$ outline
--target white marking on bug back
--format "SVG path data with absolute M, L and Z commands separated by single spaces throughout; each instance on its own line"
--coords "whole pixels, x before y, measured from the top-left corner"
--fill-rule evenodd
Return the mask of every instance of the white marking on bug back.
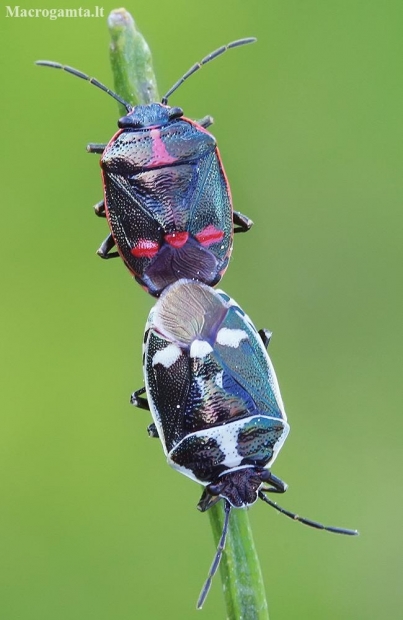
M 241 464 L 242 458 L 239 454 L 237 449 L 238 443 L 238 434 L 239 430 L 244 423 L 244 420 L 241 421 L 220 426 L 215 437 L 220 449 L 224 453 L 225 458 L 222 464 L 231 469 Z
M 206 356 L 213 351 L 213 349 L 210 344 L 206 341 L 202 340 L 194 340 L 191 345 L 190 350 L 190 358 L 198 358 L 202 359 Z
M 218 372 L 215 377 L 215 382 L 216 384 L 219 388 L 223 388 L 223 376 L 224 372 L 222 371 L 220 372 Z
M 240 329 L 232 329 L 224 327 L 218 331 L 216 340 L 220 345 L 227 346 L 234 348 L 237 348 L 242 340 L 248 339 L 248 334 L 244 330 Z
M 158 364 L 162 364 L 166 368 L 170 368 L 179 358 L 181 354 L 181 348 L 175 344 L 170 344 L 163 349 L 159 350 L 154 356 L 152 362 L 153 367 Z

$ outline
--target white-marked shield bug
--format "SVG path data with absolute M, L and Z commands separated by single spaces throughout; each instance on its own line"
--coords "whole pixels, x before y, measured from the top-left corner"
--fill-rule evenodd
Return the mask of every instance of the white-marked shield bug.
M 247 508 L 259 498 L 286 515 L 307 525 L 340 534 L 355 535 L 356 531 L 327 526 L 298 516 L 278 506 L 265 495 L 270 492 L 284 493 L 288 485 L 271 473 L 270 469 L 288 434 L 289 428 L 275 372 L 266 350 L 271 334 L 264 330 L 258 332 L 247 315 L 230 297 L 199 282 L 183 279 L 166 288 L 150 313 L 146 326 L 143 355 L 145 387 L 133 394 L 131 400 L 134 405 L 151 411 L 154 422 L 149 428 L 150 435 L 160 438 L 169 465 L 205 487 L 197 507 L 204 512 L 221 499 L 224 501 L 225 517 L 222 535 L 212 566 L 197 603 L 199 609 L 203 605 L 224 549 L 231 508 Z

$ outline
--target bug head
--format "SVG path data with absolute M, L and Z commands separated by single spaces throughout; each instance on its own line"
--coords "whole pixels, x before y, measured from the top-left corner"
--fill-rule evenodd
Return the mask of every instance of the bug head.
M 183 116 L 183 110 L 178 107 L 171 107 L 157 103 L 152 103 L 147 105 L 138 105 L 131 109 L 127 115 L 119 119 L 118 123 L 118 127 L 124 129 L 137 129 L 153 127 L 165 126 L 171 121 Z
M 225 499 L 232 507 L 239 508 L 248 507 L 256 502 L 258 498 L 258 492 L 263 483 L 267 481 L 267 474 L 268 470 L 251 467 L 246 468 L 231 470 L 227 473 L 222 474 L 217 480 L 205 487 L 201 498 L 198 504 L 198 509 L 203 512 L 207 510 L 221 499 Z

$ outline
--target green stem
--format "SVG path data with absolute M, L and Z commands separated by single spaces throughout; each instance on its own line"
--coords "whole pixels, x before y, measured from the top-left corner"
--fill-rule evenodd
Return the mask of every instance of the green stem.
M 228 534 L 225 548 L 220 565 L 220 570 L 227 612 L 227 620 L 269 620 L 268 608 L 265 594 L 265 590 L 260 566 L 255 547 L 247 511 L 242 509 L 232 509 L 230 516 Z M 221 535 L 224 517 L 222 501 L 208 510 L 216 546 Z
M 246 510 L 236 509 L 231 511 L 226 547 L 222 557 L 220 568 L 228 620 L 269 620 L 266 598 L 260 567 L 253 540 L 247 512 Z M 148 45 L 138 30 L 132 17 L 125 9 L 113 10 L 108 19 L 108 25 L 111 37 L 110 57 L 116 92 L 130 104 L 146 104 L 159 101 L 156 78 L 153 71 L 151 54 Z M 224 517 L 222 501 L 208 510 L 216 545 L 220 539 Z M 126 110 L 120 105 L 121 112 L 126 115 Z
M 114 77 L 115 91 L 124 99 L 133 105 L 140 104 L 148 104 L 159 100 L 157 84 L 153 69 L 151 52 L 147 43 L 137 28 L 132 16 L 122 7 L 111 12 L 108 18 L 108 26 L 111 38 L 110 51 L 110 60 Z M 120 105 L 121 112 L 126 115 L 126 110 Z

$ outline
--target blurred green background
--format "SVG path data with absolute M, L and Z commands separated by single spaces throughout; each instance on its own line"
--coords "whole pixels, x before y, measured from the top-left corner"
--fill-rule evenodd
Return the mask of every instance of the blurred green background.
M 328 524 L 359 528 L 359 539 L 343 538 L 304 528 L 260 503 L 249 512 L 268 592 L 271 620 L 364 620 L 402 618 L 402 300 L 402 146 L 403 6 L 401 1 L 205 1 L 126 4 L 152 48 L 160 91 L 164 93 L 189 66 L 220 45 L 242 36 L 258 36 L 258 44 L 230 52 L 194 76 L 169 100 L 195 119 L 210 113 L 237 208 L 255 220 L 253 231 L 237 238 L 232 262 L 221 286 L 250 314 L 257 326 L 273 330 L 271 351 L 292 429 L 273 471 L 291 486 L 281 502 L 287 508 Z M 159 443 L 147 437 L 148 414 L 129 407 L 129 393 L 142 385 L 141 350 L 143 326 L 153 300 L 137 286 L 119 261 L 102 262 L 94 253 L 107 233 L 106 223 L 94 217 L 91 206 L 102 197 L 97 156 L 86 154 L 86 143 L 107 141 L 116 128 L 117 104 L 98 90 L 65 74 L 35 67 L 34 60 L 45 58 L 71 64 L 111 86 L 106 19 L 6 18 L 3 6 L 1 19 L 1 132 L 2 206 L 1 401 L 0 617 L 5 620 L 220 619 L 226 617 L 218 577 L 203 611 L 195 612 L 195 602 L 215 551 L 208 518 L 195 510 L 200 488 L 167 466 Z M 105 16 L 117 5 L 105 2 Z M 30 0 L 23 8 L 39 7 Z M 40 7 L 56 7 L 47 0 Z

